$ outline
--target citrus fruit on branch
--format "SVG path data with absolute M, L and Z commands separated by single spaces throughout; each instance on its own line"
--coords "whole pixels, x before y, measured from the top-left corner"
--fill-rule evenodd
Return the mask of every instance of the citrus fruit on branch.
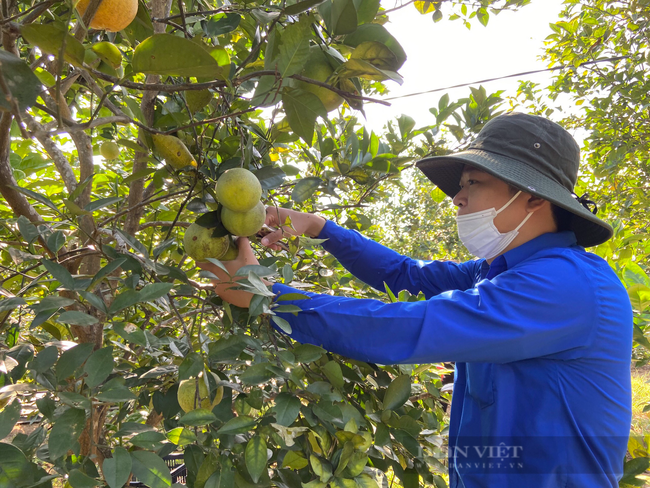
M 218 179 L 215 194 L 219 202 L 225 207 L 236 212 L 246 212 L 252 209 L 258 204 L 262 194 L 262 188 L 260 182 L 254 174 L 246 169 L 242 168 L 233 168 L 224 172 Z
M 224 386 L 219 386 L 216 391 L 215 398 L 211 400 L 209 391 L 202 372 L 198 377 L 184 380 L 180 382 L 177 394 L 177 398 L 180 405 L 184 412 L 188 412 L 200 408 L 206 409 L 210 410 L 220 403 L 223 397 Z M 210 372 L 216 382 L 220 380 L 215 374 Z
M 120 155 L 120 149 L 117 143 L 110 141 L 102 143 L 100 149 L 100 153 L 104 158 L 108 160 L 117 159 Z
M 90 23 L 89 27 L 93 29 L 104 30 L 111 32 L 116 32 L 124 29 L 133 21 L 137 14 L 138 10 L 138 0 L 103 0 Z M 82 18 L 91 0 L 79 0 L 76 7 Z
M 217 237 L 212 237 L 214 230 L 213 228 L 206 228 L 194 223 L 187 228 L 184 237 L 184 247 L 187 254 L 196 262 L 202 262 L 209 258 L 220 259 L 225 255 L 228 250 L 229 244 L 229 236 Z
M 153 134 L 152 136 L 155 148 L 170 166 L 178 170 L 179 170 L 189 167 L 197 168 L 197 162 L 183 142 L 177 137 L 169 135 L 159 134 Z
M 236 212 L 224 206 L 221 213 L 221 220 L 224 227 L 234 236 L 248 236 L 256 234 L 264 225 L 266 216 L 266 210 L 263 202 L 258 202 L 254 208 L 246 212 Z

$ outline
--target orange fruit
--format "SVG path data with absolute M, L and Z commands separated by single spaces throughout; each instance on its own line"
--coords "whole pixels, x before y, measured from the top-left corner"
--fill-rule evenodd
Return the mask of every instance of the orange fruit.
M 133 21 L 138 11 L 138 0 L 103 0 L 89 25 L 91 29 L 105 30 L 111 32 L 116 32 L 124 29 Z M 91 0 L 79 0 L 76 7 L 80 15 L 83 16 Z

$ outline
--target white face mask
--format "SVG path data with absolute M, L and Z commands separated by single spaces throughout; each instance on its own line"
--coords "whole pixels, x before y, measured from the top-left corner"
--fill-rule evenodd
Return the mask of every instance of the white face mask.
M 518 231 L 532 215 L 532 211 L 525 218 L 514 230 L 504 233 L 499 232 L 494 223 L 494 220 L 498 214 L 507 208 L 517 197 L 522 192 L 520 191 L 498 211 L 494 208 L 459 216 L 456 217 L 457 226 L 459 238 L 470 253 L 480 258 L 490 259 L 500 254 L 515 238 L 518 234 Z

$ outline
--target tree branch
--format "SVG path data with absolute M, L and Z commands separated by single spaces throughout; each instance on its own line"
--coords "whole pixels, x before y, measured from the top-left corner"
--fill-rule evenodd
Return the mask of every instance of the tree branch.
M 172 226 L 172 225 L 186 228 L 193 224 L 189 222 L 185 222 L 179 221 L 175 222 L 169 221 L 153 221 L 149 222 L 144 222 L 139 226 L 139 230 L 141 230 L 150 227 L 161 227 Z
M 34 134 L 37 139 L 41 144 L 53 161 L 67 189 L 68 193 L 72 193 L 77 185 L 77 181 L 71 166 L 63 153 L 58 147 L 55 142 L 51 140 L 49 136 L 45 135 L 42 127 L 29 113 L 24 113 L 24 119 L 28 127 Z
M 129 190 L 128 201 L 128 206 L 134 210 L 127 214 L 124 230 L 127 234 L 134 235 L 138 230 L 140 220 L 144 212 L 144 207 L 138 205 L 143 199 L 145 179 L 138 179 L 131 182 Z M 143 94 L 141 105 L 141 110 L 148 126 L 153 126 L 154 118 L 155 101 L 159 91 L 148 91 Z M 157 18 L 162 18 L 168 16 L 171 8 L 172 0 L 151 0 L 150 5 L 153 16 Z M 134 174 L 147 168 L 147 153 L 136 152 L 133 167 Z M 160 80 L 160 75 L 146 75 L 145 84 L 157 84 Z M 154 25 L 154 33 L 165 33 L 165 24 L 156 22 Z M 143 147 L 147 147 L 146 140 L 146 133 L 141 127 L 138 136 Z
M 90 0 L 90 1 L 83 16 L 82 21 L 76 25 L 75 30 L 74 37 L 78 40 L 83 40 L 85 37 L 89 26 L 99 7 L 103 0 Z
M 24 216 L 32 222 L 42 222 L 42 218 L 22 193 L 20 193 L 9 187 L 9 185 L 17 186 L 9 160 L 10 144 L 10 131 L 13 118 L 11 113 L 4 112 L 0 120 L 0 193 L 7 202 L 16 215 Z

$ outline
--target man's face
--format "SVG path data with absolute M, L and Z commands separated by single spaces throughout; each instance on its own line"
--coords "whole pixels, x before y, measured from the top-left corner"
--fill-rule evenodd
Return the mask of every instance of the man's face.
M 458 207 L 457 215 L 463 215 L 493 208 L 498 210 L 506 204 L 514 195 L 510 190 L 509 184 L 483 171 L 466 166 L 462 174 L 460 182 L 461 189 L 453 199 L 453 203 Z M 494 221 L 498 230 L 503 233 L 515 229 L 527 215 L 526 204 L 528 194 L 522 193 L 505 210 L 498 214 Z

